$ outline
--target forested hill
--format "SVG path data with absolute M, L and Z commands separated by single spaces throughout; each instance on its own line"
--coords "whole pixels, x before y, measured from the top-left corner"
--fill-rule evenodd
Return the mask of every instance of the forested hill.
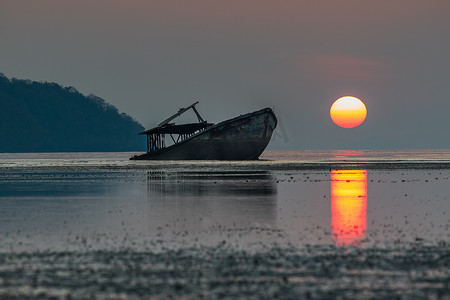
M 94 151 L 129 151 L 145 149 L 145 138 L 137 134 L 145 129 L 136 121 L 126 114 L 118 112 L 117 108 L 107 103 L 102 99 L 93 95 L 85 96 L 72 87 L 63 87 L 57 83 L 37 82 L 27 80 L 9 79 L 4 75 L 0 73 L 0 152 L 63 152 Z

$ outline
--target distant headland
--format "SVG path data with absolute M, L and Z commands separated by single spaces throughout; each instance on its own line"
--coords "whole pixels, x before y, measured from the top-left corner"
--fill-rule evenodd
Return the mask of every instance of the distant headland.
M 97 152 L 130 151 L 141 150 L 145 148 L 145 141 L 137 134 L 145 129 L 142 125 L 125 113 L 119 113 L 118 109 L 101 98 L 94 95 L 84 96 L 73 87 L 64 87 L 56 83 L 31 81 L 12 78 L 8 78 L 0 72 L 0 152 Z

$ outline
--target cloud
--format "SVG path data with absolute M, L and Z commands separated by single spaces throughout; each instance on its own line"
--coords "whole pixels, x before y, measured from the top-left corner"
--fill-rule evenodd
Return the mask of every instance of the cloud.
M 371 80 L 381 78 L 385 73 L 384 69 L 386 68 L 385 64 L 376 60 L 358 57 L 346 56 L 335 54 L 329 55 L 320 54 L 316 55 L 305 56 L 301 60 L 301 66 L 305 68 L 314 76 L 326 79 L 335 79 L 335 78 L 355 80 Z

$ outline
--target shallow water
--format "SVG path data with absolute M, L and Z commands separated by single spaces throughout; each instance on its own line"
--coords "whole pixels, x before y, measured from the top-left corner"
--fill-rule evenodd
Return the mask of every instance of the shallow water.
M 266 152 L 259 162 L 128 162 L 129 153 L 0 154 L 0 298 L 11 297 L 73 296 L 77 297 L 118 298 L 156 296 L 160 297 L 209 298 L 273 298 L 277 296 L 287 298 L 416 298 L 449 299 L 450 187 L 450 150 L 433 150 L 429 151 L 355 151 L 332 151 Z

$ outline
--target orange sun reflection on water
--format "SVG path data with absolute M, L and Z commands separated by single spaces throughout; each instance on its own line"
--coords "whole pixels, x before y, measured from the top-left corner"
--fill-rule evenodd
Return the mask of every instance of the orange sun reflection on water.
M 367 170 L 331 170 L 331 213 L 332 233 L 336 245 L 341 246 L 356 245 L 358 241 L 364 238 L 366 233 L 367 215 Z

